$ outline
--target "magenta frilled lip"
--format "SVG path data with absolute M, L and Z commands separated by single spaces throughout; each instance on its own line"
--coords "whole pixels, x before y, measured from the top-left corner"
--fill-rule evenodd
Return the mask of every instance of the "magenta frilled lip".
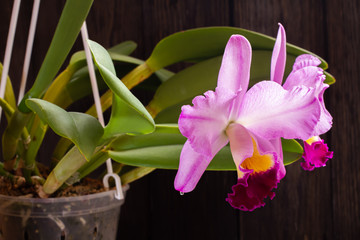
M 245 211 L 252 211 L 256 209 L 265 205 L 264 198 L 265 200 L 268 196 L 271 201 L 275 196 L 275 194 L 272 190 L 276 188 L 278 183 L 280 182 L 280 178 L 278 178 L 279 164 L 277 164 L 267 171 L 259 173 L 253 174 L 246 174 L 246 177 L 238 179 L 237 184 L 232 186 L 232 191 L 234 192 L 228 194 L 228 198 L 226 199 L 232 207 Z
M 333 152 L 329 151 L 327 144 L 321 139 L 321 140 L 313 142 L 310 145 L 306 142 L 304 142 L 304 152 L 303 157 L 305 161 L 301 163 L 301 165 L 304 170 L 311 171 L 315 169 L 315 168 L 322 167 L 326 166 L 326 162 L 333 157 Z

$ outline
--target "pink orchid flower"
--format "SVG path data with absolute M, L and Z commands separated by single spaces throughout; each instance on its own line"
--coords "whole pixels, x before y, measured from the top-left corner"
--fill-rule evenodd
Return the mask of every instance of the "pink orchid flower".
M 325 166 L 327 160 L 333 158 L 333 152 L 328 151 L 328 147 L 318 135 L 325 133 L 332 127 L 332 117 L 326 108 L 323 98 L 324 92 L 330 85 L 324 83 L 325 77 L 323 70 L 317 66 L 321 64 L 320 60 L 314 56 L 307 54 L 303 54 L 296 58 L 292 71 L 289 75 L 284 84 L 283 87 L 288 90 L 298 86 L 304 86 L 315 89 L 316 98 L 321 107 L 320 119 L 314 129 L 312 135 L 313 137 L 304 142 L 304 152 L 303 157 L 305 162 L 300 163 L 304 170 L 310 171 L 317 167 Z M 273 52 L 271 66 L 271 80 L 281 84 L 282 82 L 286 60 L 286 35 L 283 26 L 279 23 L 279 30 Z
M 215 91 L 206 91 L 203 96 L 196 96 L 192 101 L 193 106 L 187 105 L 182 107 L 182 111 L 178 122 L 181 133 L 188 139 L 181 152 L 179 168 L 174 183 L 176 189 L 181 192 L 189 192 L 193 190 L 210 162 L 220 149 L 229 143 L 238 174 L 238 183 L 232 187 L 233 193 L 229 194 L 227 200 L 234 208 L 251 211 L 265 205 L 264 200 L 267 196 L 272 199 L 275 195 L 272 191 L 285 174 L 283 162 L 281 145 L 279 141 L 281 137 L 289 139 L 297 138 L 305 140 L 313 136 L 314 128 L 318 125 L 322 111 L 316 93 L 316 89 L 305 86 L 294 86 L 288 91 L 275 81 L 261 81 L 248 90 L 251 59 L 251 47 L 247 39 L 239 35 L 232 35 L 226 46 Z M 278 73 L 272 71 L 272 78 L 278 78 Z

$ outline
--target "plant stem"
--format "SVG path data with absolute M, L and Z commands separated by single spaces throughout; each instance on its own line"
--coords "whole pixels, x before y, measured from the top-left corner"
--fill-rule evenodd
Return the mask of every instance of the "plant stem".
M 0 98 L 0 107 L 3 109 L 8 121 L 9 121 L 9 120 L 15 111 L 10 105 L 11 104 L 7 104 L 9 103 L 7 102 L 2 98 Z
M 0 175 L 6 177 L 7 177 L 11 179 L 15 178 L 13 177 L 15 176 L 9 173 L 9 172 L 4 169 L 4 165 L 1 161 L 0 164 Z
M 2 141 L 4 164 L 4 168 L 9 171 L 13 169 L 14 163 L 12 160 L 14 159 L 17 153 L 17 148 L 19 139 L 21 138 L 21 134 L 24 132 L 24 128 L 28 120 L 31 118 L 32 114 L 30 113 L 21 113 L 20 111 L 16 110 L 12 116 L 10 120 L 9 124 L 5 130 L 3 136 L 3 141 Z
M 96 154 L 92 158 L 88 163 L 79 169 L 79 177 L 80 179 L 86 176 L 92 172 L 100 166 L 106 162 L 106 161 L 109 157 L 106 150 L 102 150 Z
M 133 169 L 120 176 L 121 178 L 122 185 L 128 184 L 136 180 L 141 178 L 150 173 L 157 169 L 156 168 L 146 167 L 137 167 Z
M 86 160 L 85 158 L 80 152 L 77 147 L 73 147 L 61 160 L 56 166 L 50 174 L 47 179 L 43 187 L 43 191 L 47 194 L 51 194 L 55 192 L 57 189 L 61 187 L 63 183 L 75 173 L 76 173 L 78 169 L 88 162 Z
M 121 79 L 124 84 L 128 89 L 132 89 L 132 88 L 140 83 L 149 77 L 154 71 L 145 63 L 143 63 L 134 69 L 129 73 Z

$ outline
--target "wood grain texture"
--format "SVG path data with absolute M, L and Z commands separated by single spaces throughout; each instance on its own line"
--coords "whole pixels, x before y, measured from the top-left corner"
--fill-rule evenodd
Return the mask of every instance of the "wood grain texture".
M 360 73 L 359 50 L 360 36 L 359 32 L 360 28 L 359 22 L 360 10 L 360 6 L 358 1 L 329 1 L 327 4 L 328 58 L 331 71 L 337 78 L 336 87 L 330 90 L 330 101 L 332 112 L 334 116 L 334 125 L 331 135 L 332 144 L 335 152 L 335 158 L 331 165 L 332 171 L 332 186 L 333 192 L 332 196 L 333 206 L 334 238 L 339 239 L 350 239 L 355 237 L 360 238 L 360 176 L 359 172 L 360 168 L 359 153 L 360 145 L 359 141 L 360 127 L 359 105 L 360 99 L 359 86 Z
M 87 20 L 90 38 L 108 47 L 125 40 L 133 40 L 140 45 L 133 55 L 144 59 L 148 57 L 156 43 L 162 38 L 174 32 L 196 27 L 221 25 L 241 27 L 275 36 L 278 28 L 277 23 L 281 22 L 286 29 L 288 42 L 295 44 L 314 52 L 327 60 L 330 66 L 329 71 L 337 78 L 337 83 L 328 89 L 325 96 L 327 107 L 334 117 L 333 130 L 324 136 L 331 149 L 335 152 L 333 160 L 329 161 L 326 167 L 310 172 L 303 171 L 298 163 L 287 167 L 287 174 L 276 190 L 276 197 L 265 206 L 250 213 L 242 212 L 233 209 L 224 201 L 236 179 L 236 174 L 229 172 L 209 172 L 204 175 L 194 192 L 180 196 L 173 188 L 173 181 L 176 172 L 159 170 L 132 184 L 127 194 L 126 201 L 122 209 L 119 228 L 122 239 L 235 239 L 360 239 L 360 161 L 359 156 L 360 119 L 358 105 L 360 101 L 360 66 L 359 55 L 360 33 L 360 5 L 358 0 L 296 0 L 292 1 L 280 0 L 140 0 L 129 1 L 109 0 L 96 0 Z M 43 58 L 65 1 L 42 1 L 30 72 L 30 82 L 34 80 Z M 23 1 L 22 5 L 10 74 L 13 80 L 19 82 L 21 74 L 19 70 L 24 54 L 32 1 Z M 3 0 L 0 9 L 0 61 L 3 57 L 12 5 L 12 0 Z M 81 48 L 81 44 L 78 40 L 73 51 Z M 45 149 L 41 154 L 46 156 Z
M 331 194 L 331 168 L 316 169 L 314 172 L 305 172 L 301 168 L 299 163 L 287 167 L 287 174 L 278 187 L 276 191 L 277 196 L 263 208 L 259 209 L 252 213 L 241 213 L 241 223 L 244 230 L 241 234 L 241 239 L 329 239 L 333 233 L 328 229 L 332 229 L 331 210 L 332 205 Z M 234 23 L 236 26 L 243 27 L 262 32 L 275 37 L 277 33 L 277 22 L 282 23 L 286 30 L 287 36 L 287 41 L 304 48 L 308 49 L 321 56 L 326 52 L 325 45 L 325 29 L 323 29 L 324 10 L 320 1 L 235 1 L 234 8 Z M 264 218 L 268 219 L 268 223 L 264 223 Z M 260 222 L 265 224 L 257 224 Z

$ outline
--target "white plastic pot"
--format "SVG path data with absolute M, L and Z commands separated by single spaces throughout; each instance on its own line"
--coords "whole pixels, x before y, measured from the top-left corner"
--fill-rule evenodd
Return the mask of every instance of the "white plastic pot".
M 104 239 L 109 240 L 116 239 L 116 237 L 120 207 L 124 201 L 115 199 L 114 195 L 114 191 L 108 191 L 95 194 L 83 196 L 41 199 L 15 197 L 0 195 L 0 240 L 79 240 Z

